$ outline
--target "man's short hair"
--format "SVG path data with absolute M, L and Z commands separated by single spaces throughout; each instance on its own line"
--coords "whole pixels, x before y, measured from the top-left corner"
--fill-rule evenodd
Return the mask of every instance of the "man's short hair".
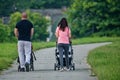
M 27 18 L 27 13 L 25 12 L 22 13 L 22 18 Z

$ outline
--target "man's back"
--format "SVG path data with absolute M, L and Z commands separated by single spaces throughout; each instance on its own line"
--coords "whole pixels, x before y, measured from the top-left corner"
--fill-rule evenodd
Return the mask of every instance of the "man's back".
M 33 26 L 31 22 L 27 20 L 22 20 L 16 24 L 16 28 L 17 28 L 19 33 L 18 40 L 31 41 L 30 39 L 31 33 L 31 28 L 33 28 Z

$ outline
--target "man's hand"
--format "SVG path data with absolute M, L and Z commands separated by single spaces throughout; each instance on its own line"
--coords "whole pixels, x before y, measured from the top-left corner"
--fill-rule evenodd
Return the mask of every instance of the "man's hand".
M 31 39 L 34 33 L 34 28 L 32 28 L 31 31 Z
M 16 27 L 14 30 L 15 37 L 18 38 L 18 29 Z

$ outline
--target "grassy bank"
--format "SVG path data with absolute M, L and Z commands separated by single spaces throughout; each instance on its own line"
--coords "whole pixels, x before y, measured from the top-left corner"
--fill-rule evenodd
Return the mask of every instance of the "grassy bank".
M 17 54 L 17 43 L 0 43 L 0 71 L 3 71 L 1 70 L 6 69 L 11 66 L 11 63 L 15 60 L 18 55 Z M 84 38 L 73 40 L 72 41 L 74 45 L 81 44 L 91 43 L 102 42 L 107 42 L 112 41 L 113 42 L 120 39 L 120 38 L 112 38 L 104 37 L 100 38 L 99 37 L 95 38 Z M 55 42 L 33 42 L 33 45 L 34 51 L 42 48 L 55 47 Z
M 112 43 L 112 44 L 97 48 L 91 51 L 89 55 L 88 56 L 88 61 L 92 67 L 94 72 L 97 76 L 99 80 L 120 80 L 120 40 L 118 41 L 116 41 Z
M 13 44 L 9 43 L 0 43 L 0 71 L 3 69 L 7 68 L 9 65 L 10 67 L 10 65 L 15 58 L 16 58 L 17 54 L 16 51 L 17 53 L 16 45 L 12 43 Z
M 93 43 L 97 43 L 100 42 L 98 43 L 105 42 L 112 42 L 120 40 L 120 38 L 119 37 L 115 38 L 117 37 L 86 37 L 88 38 L 84 38 L 72 40 L 72 41 L 74 45 L 81 44 L 86 44 Z

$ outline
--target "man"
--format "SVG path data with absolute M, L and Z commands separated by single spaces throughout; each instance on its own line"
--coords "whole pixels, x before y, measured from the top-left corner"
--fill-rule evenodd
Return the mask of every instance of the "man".
M 27 21 L 27 16 L 26 12 L 24 12 L 22 13 L 22 17 L 21 21 L 18 22 L 15 27 L 14 32 L 15 35 L 18 39 L 18 53 L 20 61 L 20 67 L 22 68 L 19 70 L 24 72 L 25 70 L 25 68 L 28 73 L 29 71 L 30 58 L 31 56 L 30 57 L 31 51 L 31 39 L 33 35 L 34 31 L 33 25 L 28 19 Z

